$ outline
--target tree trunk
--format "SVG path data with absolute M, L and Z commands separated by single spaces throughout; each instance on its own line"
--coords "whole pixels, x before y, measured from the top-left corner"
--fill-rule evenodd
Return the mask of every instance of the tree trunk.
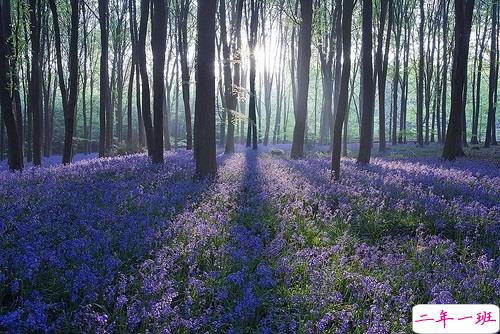
M 179 38 L 178 45 L 179 49 L 181 66 L 182 88 L 184 108 L 185 112 L 186 134 L 186 150 L 192 150 L 192 123 L 191 118 L 190 95 L 190 76 L 187 57 L 188 53 L 188 47 L 187 24 L 191 0 L 180 0 L 180 8 L 178 8 L 179 14 L 178 22 L 179 28 Z
M 79 0 L 71 0 L 71 29 L 68 67 L 69 69 L 69 75 L 68 84 L 69 92 L 67 106 L 67 111 L 64 116 L 65 120 L 65 136 L 63 156 L 63 164 L 67 164 L 71 163 L 73 152 L 73 134 L 75 127 L 75 118 L 78 94 L 78 41 L 79 19 Z
M 64 116 L 65 129 L 63 155 L 63 164 L 67 164 L 71 163 L 72 157 L 72 150 L 74 126 L 74 121 L 78 92 L 78 41 L 79 15 L 78 0 L 71 0 L 71 28 L 70 45 L 68 59 L 68 66 L 69 72 L 68 87 L 65 86 L 61 46 L 61 37 L 59 23 L 59 17 L 55 0 L 49 0 L 49 5 L 52 12 L 55 37 L 56 55 L 60 89 Z
M 377 71 L 376 75 L 378 82 L 379 122 L 379 151 L 384 152 L 386 148 L 385 117 L 385 92 L 387 75 L 388 59 L 392 26 L 394 14 L 394 9 L 393 0 L 382 0 L 379 30 L 378 34 L 377 57 L 376 61 Z M 385 18 L 387 11 L 387 7 L 389 7 L 389 17 L 387 29 L 387 36 L 385 40 L 385 47 L 383 36 L 384 36 Z
M 107 105 L 106 101 L 110 98 L 109 87 L 109 81 L 108 62 L 109 54 L 108 31 L 109 0 L 99 0 L 98 4 L 99 14 L 99 22 L 101 33 L 100 32 L 101 44 L 100 75 L 100 88 L 99 121 L 100 125 L 99 136 L 99 157 L 103 157 L 107 156 L 106 147 L 107 147 L 106 138 L 106 113 Z
M 374 115 L 374 92 L 373 67 L 372 52 L 373 48 L 372 35 L 372 7 L 373 5 L 371 0 L 363 0 L 362 17 L 362 48 L 361 53 L 362 69 L 361 74 L 362 96 L 362 111 L 360 137 L 360 146 L 358 158 L 358 163 L 365 164 L 370 162 L 373 139 Z
M 403 77 L 401 87 L 401 105 L 400 120 L 398 142 L 399 144 L 406 143 L 406 122 L 407 108 L 408 88 L 409 66 L 409 61 L 410 27 L 409 18 L 408 12 L 405 12 L 405 18 L 404 22 L 405 28 L 403 41 L 404 41 L 403 64 Z
M 442 98 L 441 121 L 440 128 L 442 141 L 444 142 L 445 138 L 446 128 L 446 124 L 447 100 L 448 73 L 448 27 L 448 17 L 450 0 L 443 0 L 444 11 L 443 18 L 443 65 L 442 82 L 443 86 L 442 91 Z
M 10 53 L 9 40 L 13 37 L 10 30 L 10 0 L 3 0 L 0 4 L 0 16 L 2 19 L 0 23 L 0 99 L 1 115 L 4 123 L 0 125 L 2 129 L 2 138 L 3 136 L 3 125 L 5 125 L 7 134 L 8 150 L 8 162 L 10 171 L 23 169 L 23 159 L 20 148 L 20 139 L 18 135 L 18 130 L 14 113 L 11 92 L 9 79 L 12 68 L 9 63 L 12 55 Z
M 336 0 L 336 10 L 337 12 L 334 25 L 335 25 L 335 30 L 334 34 L 336 38 L 336 48 L 334 82 L 333 95 L 333 111 L 330 117 L 329 123 L 330 135 L 330 147 L 333 143 L 334 127 L 334 121 L 338 112 L 338 107 L 339 103 L 341 82 L 342 68 L 342 0 Z
M 424 52 L 424 25 L 425 21 L 424 4 L 424 0 L 419 0 L 420 15 L 419 34 L 419 56 L 418 73 L 417 96 L 417 113 L 416 117 L 417 133 L 417 142 L 419 146 L 423 146 L 424 141 L 423 134 L 423 120 L 424 86 L 424 60 L 425 56 Z
M 257 143 L 258 139 L 257 128 L 256 101 L 256 60 L 255 51 L 257 40 L 257 34 L 259 10 L 260 8 L 259 1 L 254 0 L 250 0 L 250 14 L 251 12 L 250 25 L 249 47 L 250 49 L 250 87 L 249 110 L 249 116 L 247 134 L 247 141 L 246 146 L 248 147 L 252 146 L 253 149 L 257 149 Z
M 400 78 L 400 64 L 401 60 L 400 56 L 401 48 L 401 43 L 402 25 L 404 24 L 402 21 L 402 14 L 403 9 L 396 7 L 401 4 L 397 3 L 399 4 L 394 4 L 396 12 L 396 18 L 394 28 L 396 46 L 395 59 L 395 65 L 393 81 L 393 99 L 392 106 L 393 104 L 392 113 L 392 132 L 391 141 L 392 145 L 397 145 L 397 127 L 398 105 L 398 98 Z
M 41 61 L 40 38 L 41 16 L 41 0 L 29 0 L 30 14 L 30 21 L 31 55 L 32 60 L 31 63 L 30 98 L 30 108 L 33 114 L 33 166 L 41 166 L 42 146 L 42 131 L 43 127 L 42 98 L 42 84 Z
M 342 34 L 343 58 L 341 82 L 339 100 L 337 113 L 334 122 L 334 129 L 332 149 L 332 165 L 331 169 L 336 180 L 340 179 L 340 163 L 341 155 L 342 133 L 342 129 L 348 106 L 348 98 L 349 82 L 351 66 L 351 40 L 352 24 L 353 4 L 353 0 L 343 0 L 342 21 Z
M 141 109 L 145 130 L 147 147 L 149 156 L 152 156 L 154 151 L 154 137 L 152 120 L 151 115 L 150 89 L 149 84 L 149 80 L 147 71 L 145 42 L 146 43 L 147 28 L 149 16 L 149 8 L 150 0 L 141 0 L 141 10 L 139 31 L 137 48 L 138 56 L 142 87 L 142 105 Z
M 467 69 L 467 58 L 474 5 L 474 0 L 455 0 L 455 15 L 456 19 L 455 30 L 455 45 L 453 61 L 452 82 L 452 92 L 450 118 L 448 126 L 444 149 L 443 150 L 443 157 L 449 160 L 453 160 L 458 156 L 464 156 L 463 147 L 463 105 L 464 99 L 463 99 Z
M 487 24 L 486 22 L 486 26 L 484 26 L 483 34 L 480 43 L 478 57 L 476 57 L 478 63 L 477 66 L 477 71 L 475 100 L 473 103 L 475 103 L 473 119 L 472 123 L 472 127 L 471 144 L 479 144 L 478 137 L 478 130 L 480 110 L 481 92 L 482 71 L 483 63 L 483 57 L 486 40 Z
M 166 21 L 167 5 L 165 0 L 152 0 L 152 41 L 151 39 L 153 58 L 153 90 L 154 98 L 153 102 L 154 118 L 154 149 L 152 157 L 153 163 L 163 163 L 164 150 L 163 123 L 165 95 L 165 80 L 164 76 L 165 64 L 166 42 L 167 33 L 166 26 Z
M 496 0 L 492 0 L 492 13 L 491 11 L 492 19 L 491 37 L 490 58 L 489 88 L 488 101 L 488 108 L 487 123 L 485 141 L 484 147 L 490 147 L 490 146 L 495 138 L 495 132 L 493 131 L 496 126 L 494 118 L 496 112 L 495 93 L 497 84 L 496 83 L 498 79 L 497 77 L 498 73 L 497 65 L 497 36 L 498 14 L 498 5 Z
M 216 153 L 216 132 L 215 109 L 215 75 L 214 71 L 216 27 L 215 21 L 217 2 L 216 0 L 205 0 L 198 3 L 198 20 L 197 31 L 198 31 L 196 79 L 195 129 L 194 148 L 196 167 L 196 175 L 199 177 L 205 177 L 217 174 Z
M 291 153 L 291 159 L 298 159 L 302 157 L 304 153 L 304 140 L 307 116 L 307 103 L 309 87 L 309 73 L 311 53 L 311 47 L 313 0 L 301 0 L 301 21 L 299 41 L 299 50 L 297 62 L 297 96 L 295 108 L 295 118 L 296 116 Z
M 240 80 L 240 68 L 241 46 L 241 23 L 244 0 L 238 0 L 236 6 L 236 15 L 234 27 L 235 36 L 233 40 L 232 48 L 234 63 L 234 79 L 232 78 L 230 56 L 231 48 L 228 41 L 226 22 L 226 7 L 225 0 L 220 0 L 220 21 L 223 58 L 224 86 L 224 90 L 227 112 L 227 132 L 225 144 L 225 153 L 228 154 L 234 153 L 235 149 L 234 141 L 235 129 L 235 115 L 237 107 L 238 90 L 237 88 L 233 89 L 233 85 L 239 88 Z

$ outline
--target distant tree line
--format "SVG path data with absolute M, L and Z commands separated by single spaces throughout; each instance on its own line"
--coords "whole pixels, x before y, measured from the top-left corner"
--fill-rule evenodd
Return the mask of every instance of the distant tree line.
M 341 156 L 347 154 L 348 141 L 359 141 L 359 164 L 369 163 L 374 142 L 382 153 L 389 143 L 395 145 L 414 141 L 419 147 L 434 142 L 443 143 L 443 158 L 453 159 L 464 154 L 464 145 L 497 146 L 498 52 L 498 6 L 496 1 L 450 0 L 209 0 L 0 0 L 0 159 L 7 157 L 12 170 L 21 170 L 26 162 L 41 166 L 43 156 L 60 153 L 64 164 L 70 164 L 75 153 L 98 152 L 100 157 L 146 150 L 154 163 L 163 163 L 163 151 L 181 148 L 194 151 L 198 175 L 204 176 L 216 173 L 216 145 L 231 155 L 238 143 L 257 150 L 258 146 L 292 141 L 291 158 L 302 158 L 308 144 L 324 144 L 332 153 L 332 168 L 335 177 L 339 178 Z

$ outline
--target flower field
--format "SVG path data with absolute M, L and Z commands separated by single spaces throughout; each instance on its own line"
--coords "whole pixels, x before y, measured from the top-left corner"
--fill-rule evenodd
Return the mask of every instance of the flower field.
M 230 156 L 219 155 L 219 175 L 215 180 L 193 181 L 194 165 L 191 154 L 184 152 L 166 153 L 164 166 L 155 166 L 143 155 L 82 161 L 68 167 L 58 166 L 26 170 L 21 173 L 0 172 L 0 332 L 193 333 L 411 333 L 411 307 L 421 303 L 498 303 L 500 298 L 500 168 L 495 163 L 471 161 L 446 162 L 433 158 L 376 158 L 370 166 L 360 167 L 351 159 L 343 159 L 341 182 L 331 181 L 328 158 L 316 157 L 298 161 L 248 151 Z

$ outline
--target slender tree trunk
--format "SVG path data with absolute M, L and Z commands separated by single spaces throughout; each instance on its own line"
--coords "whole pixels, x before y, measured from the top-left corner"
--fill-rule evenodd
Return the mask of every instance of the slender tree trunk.
M 109 54 L 108 31 L 109 0 L 99 0 L 98 4 L 99 14 L 99 18 L 101 45 L 100 72 L 100 95 L 99 120 L 100 126 L 99 153 L 99 157 L 103 157 L 107 156 L 106 147 L 107 147 L 106 138 L 106 117 L 107 101 L 110 97 L 109 88 L 109 79 L 108 64 Z
M 473 115 L 472 129 L 471 144 L 479 144 L 478 137 L 478 130 L 480 110 L 481 92 L 482 71 L 483 63 L 483 57 L 487 34 L 486 33 L 488 30 L 486 25 L 484 28 L 482 37 L 480 42 L 479 51 L 478 57 L 476 57 L 478 63 L 477 66 L 477 76 L 475 89 L 476 89 L 475 97 L 475 101 L 472 102 L 476 104 L 475 105 Z
M 400 4 L 398 3 L 394 4 L 396 12 L 396 18 L 394 28 L 395 40 L 396 44 L 395 61 L 395 65 L 393 81 L 393 97 L 392 106 L 393 104 L 392 113 L 392 132 L 391 141 L 392 145 L 397 145 L 397 127 L 398 105 L 398 98 L 400 78 L 400 61 L 401 41 L 402 25 L 403 25 L 401 12 L 404 9 L 396 7 Z
M 69 92 L 67 106 L 67 112 L 65 112 L 65 136 L 63 156 L 63 164 L 67 164 L 71 163 L 73 152 L 73 134 L 75 127 L 75 118 L 78 94 L 78 41 L 79 19 L 79 0 L 70 0 L 71 8 L 71 30 L 70 43 L 68 67 L 69 69 L 69 80 L 68 84 Z
M 235 149 L 234 141 L 235 129 L 235 124 L 236 120 L 235 115 L 237 107 L 238 89 L 240 82 L 240 68 L 241 46 L 241 23 L 244 0 L 238 0 L 236 4 L 236 15 L 234 27 L 235 38 L 233 40 L 232 50 L 234 62 L 234 78 L 232 78 L 230 58 L 231 49 L 228 40 L 226 24 L 226 7 L 225 0 L 220 0 L 220 21 L 223 56 L 224 85 L 224 89 L 227 111 L 227 134 L 225 144 L 225 153 L 228 154 L 234 153 Z
M 284 96 L 285 84 L 284 79 L 285 75 L 284 71 L 280 71 L 278 80 L 277 85 L 277 104 L 275 120 L 275 124 L 273 134 L 273 144 L 278 143 L 280 136 L 281 122 L 283 105 L 284 101 Z M 284 40 L 286 40 L 286 37 L 281 40 L 280 57 L 280 63 L 279 68 L 283 68 L 283 67 L 286 62 L 286 51 L 284 47 Z M 283 30 L 280 24 L 280 35 L 282 35 Z M 283 36 L 287 36 L 287 30 L 285 29 L 285 35 Z
M 498 77 L 497 79 L 498 72 L 497 65 L 497 36 L 498 14 L 498 5 L 496 0 L 492 0 L 491 12 L 492 18 L 491 38 L 490 57 L 490 67 L 489 80 L 488 109 L 486 133 L 484 147 L 490 147 L 492 143 L 495 138 L 495 132 L 493 131 L 496 126 L 494 119 L 496 111 L 495 94 L 497 86 L 496 81 L 497 83 Z
M 127 101 L 127 149 L 130 150 L 132 149 L 133 141 L 133 128 L 132 122 L 133 100 L 133 85 L 135 73 L 135 68 L 136 66 L 134 56 L 132 56 L 130 74 L 128 86 Z
M 8 48 L 7 53 L 11 55 L 11 77 L 12 83 L 11 88 L 14 105 L 14 112 L 17 128 L 20 156 L 23 157 L 24 147 L 24 139 L 23 118 L 21 100 L 20 89 L 21 85 L 18 70 L 18 63 L 20 60 L 20 34 L 20 27 L 22 22 L 21 7 L 20 1 L 17 2 L 16 7 L 16 13 L 17 17 L 13 33 L 9 22 L 11 22 L 10 1 L 4 0 L 5 16 L 1 19 L 6 23 L 4 35 L 13 37 L 8 39 Z M 21 164 L 25 164 L 23 160 Z
M 363 0 L 362 5 L 362 46 L 361 53 L 362 69 L 361 73 L 362 97 L 362 111 L 360 137 L 360 146 L 358 158 L 358 163 L 365 164 L 370 162 L 373 139 L 374 115 L 374 92 L 373 67 L 372 52 L 373 48 L 372 35 L 372 17 L 373 5 L 371 0 Z
M 179 30 L 179 40 L 178 45 L 179 49 L 181 66 L 182 86 L 184 109 L 185 113 L 186 133 L 186 150 L 192 150 L 192 123 L 191 118 L 190 95 L 190 76 L 187 57 L 188 53 L 188 43 L 187 28 L 189 11 L 191 0 L 180 0 L 179 16 L 178 20 Z
M 152 157 L 153 163 L 163 163 L 164 150 L 163 123 L 165 95 L 165 80 L 164 76 L 165 64 L 166 42 L 167 33 L 166 26 L 166 20 L 167 6 L 165 0 L 152 0 L 153 7 L 152 14 L 152 40 L 151 40 L 153 56 L 153 86 L 154 100 L 153 104 L 154 114 L 154 149 Z
M 332 165 L 331 169 L 336 180 L 340 179 L 340 163 L 341 155 L 342 133 L 342 129 L 348 106 L 348 94 L 351 65 L 351 36 L 352 28 L 353 0 L 343 0 L 342 21 L 342 34 L 343 56 L 341 83 L 338 107 L 337 113 L 334 122 L 334 131 L 332 149 Z
M 379 33 L 378 37 L 377 66 L 378 93 L 379 111 L 379 151 L 383 153 L 386 149 L 386 143 L 385 120 L 386 116 L 385 109 L 385 93 L 387 74 L 388 60 L 391 34 L 394 12 L 393 0 L 382 0 L 382 11 L 380 21 Z M 387 11 L 387 7 L 389 7 L 389 17 L 387 29 L 387 35 L 385 41 L 385 47 L 383 41 L 385 22 L 385 16 Z
M 151 115 L 150 89 L 147 69 L 146 56 L 146 49 L 145 47 L 149 14 L 149 8 L 150 0 L 141 0 L 141 10 L 139 31 L 137 48 L 139 65 L 142 88 L 142 105 L 141 109 L 144 125 L 148 151 L 148 155 L 152 157 L 154 150 L 154 140 L 153 125 Z
M 30 108 L 33 114 L 33 166 L 41 166 L 42 146 L 42 134 L 43 124 L 42 101 L 42 84 L 41 61 L 40 38 L 41 14 L 41 0 L 29 0 L 30 12 L 30 21 L 31 54 L 31 64 L 30 97 Z
M 59 25 L 59 17 L 55 0 L 49 0 L 49 5 L 52 12 L 55 37 L 56 53 L 59 81 L 63 108 L 65 129 L 63 155 L 63 164 L 67 164 L 71 163 L 72 157 L 72 153 L 74 126 L 74 122 L 78 93 L 78 41 L 79 15 L 78 0 L 71 0 L 71 28 L 70 44 L 68 60 L 69 76 L 68 83 L 68 87 L 65 86 L 61 46 L 61 37 Z
M 407 107 L 408 87 L 409 65 L 409 45 L 410 25 L 408 21 L 408 14 L 406 11 L 404 17 L 405 17 L 404 24 L 405 25 L 403 43 L 404 43 L 403 58 L 403 75 L 401 87 L 401 106 L 399 131 L 398 142 L 399 144 L 406 143 L 406 121 Z
M 257 40 L 257 34 L 259 10 L 260 8 L 259 1 L 255 0 L 250 0 L 250 11 L 251 15 L 249 43 L 250 53 L 250 87 L 249 110 L 249 117 L 247 135 L 247 141 L 246 146 L 248 147 L 252 146 L 253 149 L 257 149 L 258 136 L 257 131 L 256 99 L 256 60 L 255 51 Z
M 5 125 L 7 134 L 8 150 L 8 163 L 11 171 L 23 169 L 23 159 L 20 148 L 20 139 L 18 135 L 18 130 L 14 113 L 9 78 L 12 68 L 10 68 L 9 60 L 11 59 L 9 41 L 12 37 L 10 30 L 10 0 L 3 0 L 0 4 L 0 15 L 1 19 L 0 26 L 0 100 L 1 114 L 3 122 L 0 126 L 2 129 L 2 139 L 3 137 L 3 125 Z M 2 141 L 2 151 L 3 149 L 3 139 Z
M 425 83 L 425 96 L 424 100 L 425 108 L 425 144 L 429 144 L 430 140 L 431 102 L 432 98 L 432 92 L 434 69 L 434 60 L 436 45 L 435 47 L 436 39 L 436 28 L 435 30 L 433 22 L 436 19 L 429 14 L 429 33 L 432 37 L 428 36 L 427 51 L 427 57 L 425 66 L 426 70 Z
M 448 38 L 448 17 L 450 0 L 443 0 L 444 2 L 443 7 L 444 5 L 443 24 L 443 74 L 442 83 L 443 85 L 442 92 L 441 127 L 441 133 L 442 141 L 445 142 L 446 132 L 447 106 L 447 102 L 448 70 L 448 49 L 449 45 Z
M 88 57 L 89 59 L 88 50 L 88 32 L 87 21 L 86 8 L 85 4 L 81 4 L 82 8 L 83 30 L 83 57 L 82 90 L 82 105 L 83 127 L 83 135 L 85 146 L 85 154 L 88 154 L 88 139 L 87 112 L 87 101 L 86 97 L 87 93 L 88 65 Z M 76 121 L 75 124 L 76 127 Z
M 297 159 L 303 157 L 304 151 L 304 140 L 307 116 L 307 100 L 309 88 L 309 73 L 311 53 L 312 27 L 313 0 L 301 0 L 301 22 L 299 44 L 299 51 L 297 65 L 297 96 L 295 108 L 295 118 L 296 116 L 291 153 L 291 159 Z
M 474 5 L 474 0 L 455 0 L 455 15 L 456 19 L 455 30 L 455 47 L 453 60 L 451 109 L 444 149 L 443 150 L 443 157 L 449 160 L 453 160 L 458 156 L 464 156 L 463 147 L 463 105 L 464 99 L 463 99 L 465 84 L 467 73 L 467 58 Z
M 216 27 L 215 21 L 217 2 L 216 0 L 206 0 L 198 3 L 198 44 L 196 75 L 196 92 L 194 144 L 195 144 L 194 150 L 196 166 L 196 175 L 199 177 L 205 177 L 217 174 L 216 153 L 216 133 L 215 110 L 215 75 L 214 71 Z
M 334 129 L 334 124 L 335 120 L 338 110 L 340 95 L 342 68 L 342 12 L 343 8 L 342 4 L 342 0 L 336 0 L 336 10 L 337 12 L 335 20 L 335 30 L 334 34 L 336 38 L 336 52 L 335 66 L 333 95 L 333 112 L 331 116 L 329 121 L 330 135 L 330 147 L 333 143 Z
M 424 86 L 424 61 L 425 57 L 424 44 L 424 27 L 425 21 L 424 4 L 424 0 L 419 0 L 420 15 L 419 34 L 419 56 L 418 73 L 417 96 L 417 114 L 416 118 L 417 128 L 417 145 L 422 146 L 424 142 L 423 133 L 423 120 Z

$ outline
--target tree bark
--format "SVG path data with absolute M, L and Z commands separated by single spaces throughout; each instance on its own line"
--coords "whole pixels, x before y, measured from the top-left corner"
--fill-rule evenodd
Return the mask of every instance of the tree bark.
M 235 149 L 235 141 L 234 137 L 235 133 L 235 115 L 237 107 L 238 90 L 240 82 L 241 32 L 241 23 L 244 0 L 238 0 L 236 4 L 236 16 L 234 26 L 234 32 L 235 36 L 233 40 L 232 50 L 228 41 L 228 37 L 226 23 L 226 5 L 225 0 L 220 0 L 220 21 L 223 58 L 224 84 L 224 90 L 227 112 L 227 132 L 225 144 L 225 153 L 228 154 L 234 153 Z M 234 68 L 234 74 L 231 73 L 231 65 L 230 56 L 231 50 L 233 54 Z
M 154 118 L 154 149 L 152 157 L 153 163 L 163 163 L 164 159 L 163 117 L 164 115 L 165 89 L 165 80 L 164 76 L 165 64 L 166 40 L 167 35 L 166 24 L 167 5 L 165 0 L 152 0 L 152 41 L 151 39 L 153 58 L 153 90 L 154 98 L 153 102 Z
M 420 15 L 419 34 L 419 54 L 418 73 L 417 96 L 417 113 L 416 117 L 417 135 L 417 142 L 419 146 L 423 146 L 424 141 L 423 134 L 423 120 L 424 86 L 424 62 L 425 58 L 424 49 L 424 25 L 425 21 L 424 4 L 424 0 L 419 0 Z
M 295 118 L 296 116 L 291 153 L 291 159 L 297 159 L 302 158 L 304 153 L 304 140 L 307 116 L 307 102 L 309 86 L 309 72 L 311 53 L 312 27 L 313 0 L 301 0 L 301 17 L 302 19 L 300 28 L 299 51 L 297 62 L 297 96 L 295 108 Z
M 109 55 L 108 28 L 109 0 L 99 0 L 98 4 L 99 14 L 99 18 L 101 46 L 100 73 L 100 93 L 99 116 L 99 123 L 100 127 L 99 132 L 99 157 L 103 157 L 107 156 L 108 152 L 106 152 L 107 143 L 106 142 L 106 113 L 108 106 L 107 100 L 110 99 L 108 63 Z
M 187 57 L 188 53 L 188 47 L 187 24 L 189 11 L 191 0 L 180 0 L 180 8 L 178 8 L 178 21 L 179 31 L 178 29 L 179 39 L 178 44 L 180 56 L 183 100 L 185 114 L 186 136 L 186 150 L 192 150 L 192 123 L 191 118 L 190 95 L 190 74 Z
M 372 17 L 373 5 L 371 0 L 363 0 L 362 17 L 362 48 L 361 53 L 362 69 L 361 73 L 362 97 L 362 111 L 360 137 L 360 147 L 357 162 L 363 164 L 367 164 L 370 162 L 373 139 L 374 115 L 374 92 L 373 67 L 372 52 L 373 48 L 372 35 Z
M 246 146 L 257 150 L 258 137 L 257 128 L 256 101 L 256 61 L 255 50 L 257 42 L 257 37 L 258 19 L 260 6 L 259 1 L 254 0 L 250 0 L 250 11 L 251 15 L 250 22 L 250 33 L 248 42 L 250 51 L 250 72 L 249 76 L 250 80 L 249 114 L 247 133 L 247 139 Z
M 497 79 L 498 72 L 497 65 L 497 36 L 498 14 L 498 5 L 496 0 L 492 0 L 492 13 L 491 11 L 492 19 L 491 37 L 490 58 L 489 89 L 488 98 L 488 108 L 487 123 L 485 141 L 484 147 L 490 147 L 494 138 L 495 134 L 493 130 L 496 126 L 494 119 L 495 114 L 496 110 L 495 92 L 497 87 Z
M 74 122 L 78 92 L 78 41 L 79 15 L 78 0 L 71 0 L 71 20 L 70 45 L 68 59 L 69 76 L 68 81 L 68 87 L 66 87 L 62 60 L 61 39 L 59 24 L 59 17 L 55 0 L 49 0 L 49 5 L 52 12 L 55 37 L 56 53 L 59 81 L 63 108 L 65 129 L 63 155 L 63 164 L 67 164 L 71 163 L 72 157 L 73 136 L 74 128 Z
M 216 133 L 215 110 L 215 73 L 214 73 L 216 28 L 215 21 L 217 2 L 216 0 L 205 0 L 198 3 L 198 22 L 197 26 L 198 34 L 198 44 L 196 75 L 196 91 L 194 145 L 194 151 L 196 166 L 196 175 L 200 177 L 214 176 L 217 172 L 216 155 Z
M 351 40 L 352 24 L 353 4 L 353 0 L 343 0 L 342 21 L 342 34 L 343 56 L 341 83 L 337 115 L 336 115 L 334 122 L 334 129 L 332 149 L 332 173 L 337 181 L 340 177 L 340 163 L 341 155 L 342 133 L 342 129 L 348 106 L 348 98 L 349 82 L 351 66 Z
M 450 118 L 447 131 L 443 153 L 443 158 L 450 160 L 454 160 L 458 156 L 464 156 L 463 147 L 463 105 L 464 101 L 463 97 L 467 72 L 467 58 L 474 5 L 474 0 L 455 0 L 455 15 L 456 19 L 455 28 L 455 45 L 453 61 L 452 82 L 452 92 Z
M 137 47 L 138 57 L 142 88 L 142 104 L 141 109 L 144 125 L 148 151 L 148 155 L 152 157 L 154 150 L 154 137 L 152 120 L 151 115 L 150 88 L 148 75 L 147 71 L 145 42 L 146 43 L 147 28 L 149 16 L 149 8 L 150 0 L 141 0 L 141 9 L 140 22 Z
M 30 16 L 30 25 L 31 51 L 31 62 L 30 99 L 30 108 L 33 115 L 33 146 L 32 150 L 33 156 L 33 166 L 41 166 L 42 146 L 42 131 L 43 127 L 42 98 L 42 84 L 41 61 L 40 39 L 41 17 L 41 0 L 29 0 Z
M 23 169 L 23 158 L 20 149 L 20 139 L 18 135 L 18 130 L 14 113 L 9 80 L 9 74 L 11 70 L 9 62 L 11 58 L 11 49 L 8 44 L 10 39 L 12 38 L 12 34 L 9 34 L 11 21 L 10 18 L 10 0 L 2 0 L 0 3 L 0 15 L 1 19 L 0 26 L 0 99 L 1 115 L 4 123 L 0 125 L 3 131 L 3 125 L 5 125 L 7 134 L 8 152 L 8 164 L 11 171 Z

